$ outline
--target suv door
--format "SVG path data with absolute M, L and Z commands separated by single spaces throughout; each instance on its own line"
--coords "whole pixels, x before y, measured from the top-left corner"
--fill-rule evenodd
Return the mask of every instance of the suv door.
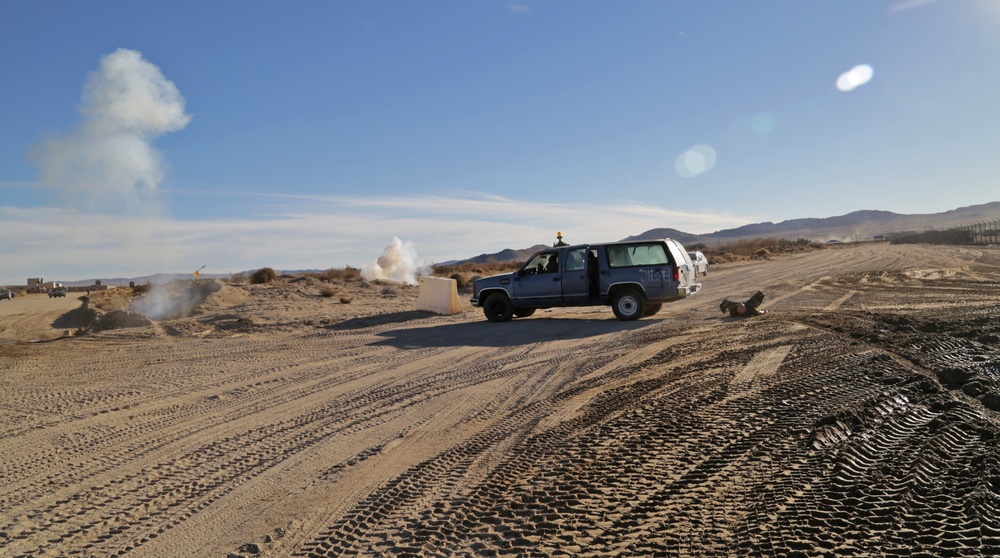
M 680 286 L 689 286 L 695 284 L 697 277 L 697 268 L 685 249 L 676 240 L 668 239 L 665 243 L 677 265 L 679 269 L 679 280 Z
M 543 306 L 550 304 L 559 304 L 562 294 L 561 275 L 559 269 L 559 250 L 547 250 L 536 254 L 520 269 L 516 276 L 514 288 L 514 305 Z
M 568 303 L 575 303 L 586 302 L 590 297 L 588 259 L 588 247 L 579 247 L 581 248 L 564 249 L 564 260 L 562 280 L 562 296 L 564 301 Z

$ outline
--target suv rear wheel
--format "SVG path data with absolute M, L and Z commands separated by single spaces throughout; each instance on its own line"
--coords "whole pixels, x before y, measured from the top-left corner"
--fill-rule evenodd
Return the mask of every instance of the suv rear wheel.
M 645 302 L 642 295 L 635 289 L 628 288 L 617 291 L 613 298 L 612 307 L 617 318 L 624 321 L 632 321 L 642 317 L 645 311 Z
M 506 294 L 500 293 L 493 293 L 488 296 L 484 302 L 483 307 L 484 313 L 488 320 L 494 322 L 505 322 L 511 320 L 514 312 L 514 308 Z

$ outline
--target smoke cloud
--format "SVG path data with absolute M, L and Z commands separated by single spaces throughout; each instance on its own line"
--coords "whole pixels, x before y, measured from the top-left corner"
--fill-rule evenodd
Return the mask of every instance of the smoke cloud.
M 34 150 L 32 157 L 41 170 L 42 179 L 66 192 L 74 201 L 86 203 L 90 208 L 134 210 L 140 203 L 148 199 L 162 181 L 165 173 L 165 165 L 162 155 L 152 146 L 152 141 L 162 134 L 182 130 L 193 118 L 186 113 L 184 100 L 176 86 L 164 76 L 158 67 L 145 60 L 139 52 L 127 49 L 120 49 L 101 58 L 99 69 L 89 75 L 84 88 L 79 112 L 81 121 L 76 130 L 63 137 L 51 138 Z
M 411 285 L 417 285 L 419 275 L 426 274 L 430 271 L 428 266 L 421 266 L 417 264 L 417 252 L 412 242 L 403 242 L 397 237 L 393 237 L 392 241 L 384 250 L 381 256 L 361 271 L 363 278 L 367 280 L 386 280 L 405 283 Z
M 192 281 L 176 281 L 172 283 L 150 285 L 145 293 L 131 304 L 130 310 L 154 320 L 160 320 L 187 317 L 213 293 L 221 290 L 222 285 L 213 280 L 196 280 Z

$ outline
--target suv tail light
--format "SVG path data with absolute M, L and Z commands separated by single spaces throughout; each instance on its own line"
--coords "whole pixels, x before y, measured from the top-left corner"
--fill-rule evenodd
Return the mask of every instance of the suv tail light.
M 680 275 L 679 266 L 675 265 L 673 269 L 673 281 L 675 282 L 679 282 L 680 280 Z

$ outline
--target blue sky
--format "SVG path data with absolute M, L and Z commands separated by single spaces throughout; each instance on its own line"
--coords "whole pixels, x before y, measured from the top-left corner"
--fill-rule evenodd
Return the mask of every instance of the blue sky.
M 610 241 L 662 226 L 701 234 L 756 222 L 839 215 L 861 209 L 926 214 L 1000 199 L 995 179 L 1000 173 L 1000 3 L 994 0 L 804 1 L 525 1 L 65 2 L 13 0 L 4 3 L 0 26 L 0 228 L 4 232 L 0 283 L 22 284 L 27 276 L 61 280 L 191 271 L 227 273 L 267 266 L 284 269 L 366 266 L 398 237 L 427 263 L 552 242 L 558 230 L 571 242 Z M 854 69 L 854 89 L 846 90 L 842 76 Z

